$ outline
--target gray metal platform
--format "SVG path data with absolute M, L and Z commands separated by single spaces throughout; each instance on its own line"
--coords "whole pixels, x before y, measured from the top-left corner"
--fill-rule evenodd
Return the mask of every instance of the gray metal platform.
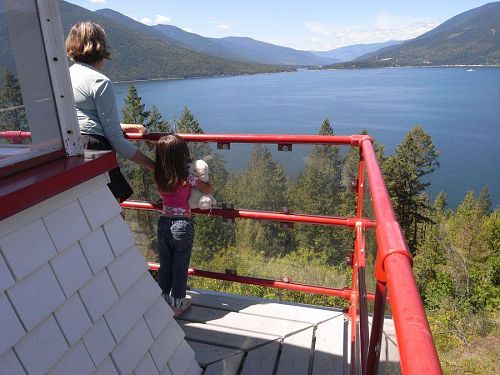
M 177 320 L 184 331 L 187 340 L 195 352 L 196 358 L 206 375 L 303 375 L 349 374 L 350 364 L 350 324 L 339 309 L 297 304 L 202 290 L 189 291 L 192 301 L 192 307 Z M 398 352 L 392 320 L 386 319 L 379 374 L 400 374 Z

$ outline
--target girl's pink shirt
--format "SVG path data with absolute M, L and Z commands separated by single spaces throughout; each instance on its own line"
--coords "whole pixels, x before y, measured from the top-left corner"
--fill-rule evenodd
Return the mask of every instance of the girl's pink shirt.
M 163 201 L 162 215 L 169 216 L 191 216 L 190 208 L 188 202 L 191 192 L 192 187 L 195 187 L 198 179 L 197 177 L 190 175 L 186 181 L 186 184 L 181 185 L 172 193 L 159 192 L 160 195 Z

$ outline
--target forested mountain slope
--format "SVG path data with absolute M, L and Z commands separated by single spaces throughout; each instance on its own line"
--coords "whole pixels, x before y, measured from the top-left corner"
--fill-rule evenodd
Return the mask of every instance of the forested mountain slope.
M 424 66 L 447 65 L 500 65 L 500 2 L 492 2 L 460 14 L 443 23 L 434 29 L 416 38 L 398 45 L 387 47 L 360 57 L 352 62 L 334 65 L 329 67 L 348 68 L 381 67 L 392 66 Z
M 111 48 L 112 58 L 106 65 L 104 73 L 114 80 L 162 79 L 191 77 L 248 74 L 289 70 L 290 68 L 237 61 L 202 54 L 184 46 L 152 28 L 138 23 L 125 25 L 81 7 L 60 0 L 60 9 L 64 35 L 66 35 L 73 24 L 82 21 L 92 21 L 98 23 L 106 30 Z M 4 16 L 0 20 L 0 67 L 5 67 L 15 72 L 13 57 L 10 48 L 9 36 Z M 141 30 L 140 25 L 145 26 Z

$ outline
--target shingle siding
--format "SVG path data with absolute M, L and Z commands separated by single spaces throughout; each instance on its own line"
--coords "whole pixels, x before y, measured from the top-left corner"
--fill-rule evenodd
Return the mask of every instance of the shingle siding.
M 145 261 L 135 245 L 132 233 L 120 215 L 121 209 L 107 187 L 108 178 L 102 175 L 8 218 L 0 223 L 0 338 L 0 374 L 7 374 L 107 374 L 146 374 L 171 373 L 171 368 L 199 375 L 201 370 L 195 361 L 193 352 L 184 340 L 182 331 L 172 317 L 173 312 L 160 296 L 161 291 L 149 274 Z

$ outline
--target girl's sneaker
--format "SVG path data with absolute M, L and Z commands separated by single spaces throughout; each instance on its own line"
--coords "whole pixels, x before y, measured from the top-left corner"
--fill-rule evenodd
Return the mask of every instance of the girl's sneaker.
M 190 308 L 191 304 L 191 300 L 187 298 L 172 298 L 173 300 L 172 307 L 174 311 L 174 318 L 178 318 L 179 317 L 186 311 Z

